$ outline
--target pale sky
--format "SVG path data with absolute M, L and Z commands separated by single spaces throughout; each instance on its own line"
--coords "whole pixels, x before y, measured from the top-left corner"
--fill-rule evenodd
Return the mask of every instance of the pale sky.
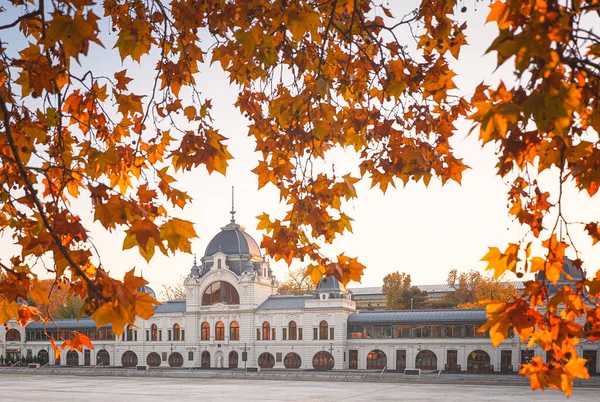
M 488 246 L 496 246 L 504 250 L 508 241 L 517 242 L 523 233 L 512 223 L 507 211 L 507 185 L 495 175 L 495 158 L 493 145 L 489 145 L 482 149 L 475 132 L 467 138 L 471 123 L 465 122 L 458 127 L 452 143 L 457 153 L 472 168 L 464 172 L 462 185 L 450 182 L 442 188 L 439 181 L 432 180 L 427 190 L 422 183 L 390 188 L 384 196 L 379 189 L 371 189 L 368 179 L 358 185 L 358 198 L 350 204 L 347 213 L 355 219 L 353 223 L 354 233 L 340 238 L 330 250 L 334 253 L 344 252 L 351 257 L 357 257 L 367 268 L 361 286 L 378 286 L 386 274 L 395 271 L 410 273 L 414 284 L 444 284 L 449 270 L 483 269 L 486 265 L 479 261 L 486 254 Z M 218 174 L 208 175 L 203 166 L 190 173 L 177 176 L 179 188 L 187 191 L 195 199 L 183 212 L 177 211 L 175 215 L 194 222 L 199 238 L 192 241 L 193 252 L 202 257 L 209 241 L 229 220 L 231 186 L 235 186 L 237 220 L 260 245 L 262 234 L 256 230 L 257 216 L 265 212 L 280 218 L 282 210 L 277 190 L 269 184 L 259 192 L 256 177 L 251 171 L 257 164 L 258 154 L 254 153 L 254 141 L 247 136 L 247 121 L 233 106 L 239 89 L 230 85 L 227 77 L 216 64 L 213 69 L 204 66 L 197 80 L 201 91 L 212 100 L 215 125 L 230 140 L 226 142 L 235 159 L 231 161 L 226 178 Z M 117 278 L 122 278 L 125 272 L 136 266 L 158 294 L 162 284 L 176 282 L 181 276 L 189 273 L 193 260 L 191 255 L 180 253 L 167 258 L 158 252 L 148 265 L 136 249 L 122 251 L 123 232 L 109 234 L 92 221 L 88 198 L 73 205 L 81 215 L 100 253 L 103 265 Z M 455 63 L 457 94 L 471 94 L 475 86 L 494 74 L 495 54 L 482 57 L 495 31 L 491 25 L 483 27 L 487 6 L 479 4 L 479 12 L 469 14 L 468 46 L 462 48 L 461 61 Z M 566 193 L 565 214 L 572 221 L 598 220 L 599 202 L 569 189 Z M 588 273 L 597 271 L 600 251 L 592 249 L 590 240 L 580 227 L 571 229 Z M 104 40 L 106 50 L 92 45 L 90 59 L 101 72 L 103 64 L 120 63 L 117 51 L 110 50 L 112 37 Z M 153 78 L 154 60 L 142 59 L 142 67 L 131 67 L 128 76 Z M 0 239 L 0 258 L 8 259 L 16 249 L 9 235 L 5 233 Z M 330 161 L 342 168 L 355 157 L 353 153 L 337 150 L 330 154 Z M 284 280 L 287 266 L 284 262 L 272 262 L 272 267 L 279 280 Z M 148 82 L 138 81 L 132 90 L 137 93 L 148 90 Z M 407 2 L 392 1 L 390 5 L 397 16 L 404 14 L 396 8 L 402 3 L 403 9 Z M 497 72 L 495 76 L 511 80 L 509 69 Z M 574 256 L 570 247 L 566 255 Z M 507 276 L 506 280 L 515 280 L 515 276 Z M 292 266 L 302 266 L 299 261 Z M 107 29 L 104 20 L 101 27 Z

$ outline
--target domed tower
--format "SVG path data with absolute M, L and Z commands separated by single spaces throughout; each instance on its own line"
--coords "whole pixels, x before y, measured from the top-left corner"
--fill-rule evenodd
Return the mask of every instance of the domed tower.
M 239 304 L 248 307 L 260 302 L 265 298 L 276 292 L 277 283 L 268 263 L 263 258 L 258 244 L 235 220 L 235 211 L 232 197 L 231 221 L 226 225 L 210 240 L 198 265 L 195 259 L 186 282 L 188 303 L 188 309 L 217 305 L 223 306 Z
M 332 299 L 349 298 L 349 294 L 344 285 L 339 282 L 338 279 L 333 276 L 326 276 L 322 278 L 314 292 L 317 299 L 325 300 L 328 299 Z

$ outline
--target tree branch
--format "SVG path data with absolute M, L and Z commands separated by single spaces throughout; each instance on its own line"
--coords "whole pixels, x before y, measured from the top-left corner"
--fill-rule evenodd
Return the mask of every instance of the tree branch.
M 23 178 L 27 191 L 30 195 L 36 207 L 46 229 L 50 234 L 55 243 L 66 260 L 73 269 L 91 288 L 94 284 L 74 261 L 66 248 L 50 223 L 47 217 L 44 209 L 37 195 L 37 193 L 28 177 L 26 168 L 19 154 L 13 138 L 10 126 L 10 119 L 8 110 L 4 99 L 0 98 L 0 108 L 3 114 L 3 123 L 4 123 L 7 140 L 13 154 L 15 162 L 16 163 Z

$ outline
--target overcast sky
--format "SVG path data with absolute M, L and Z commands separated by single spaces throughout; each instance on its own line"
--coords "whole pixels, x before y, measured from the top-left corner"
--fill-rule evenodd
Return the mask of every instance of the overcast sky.
M 467 136 L 471 124 L 464 122 L 459 125 L 452 142 L 457 154 L 472 168 L 464 172 L 462 186 L 452 182 L 442 187 L 439 181 L 432 180 L 428 189 L 422 183 L 390 188 L 384 196 L 379 189 L 371 189 L 368 180 L 358 185 L 358 198 L 350 204 L 347 213 L 355 219 L 353 223 L 354 233 L 339 239 L 331 251 L 358 257 L 367 268 L 362 286 L 379 286 L 386 274 L 395 271 L 410 273 L 414 284 L 436 284 L 445 282 L 448 271 L 455 268 L 461 271 L 472 269 L 482 270 L 486 265 L 479 261 L 490 246 L 506 247 L 507 241 L 516 241 L 523 235 L 507 215 L 507 185 L 495 175 L 494 147 L 490 145 L 482 149 L 475 134 Z M 258 154 L 254 153 L 254 141 L 246 135 L 248 122 L 233 106 L 239 89 L 230 85 L 227 77 L 215 64 L 214 68 L 203 67 L 198 79 L 200 91 L 213 100 L 215 125 L 229 140 L 227 144 L 235 159 L 230 164 L 226 178 L 218 174 L 208 175 L 203 167 L 178 177 L 179 187 L 189 192 L 195 201 L 177 216 L 194 222 L 199 238 L 192 242 L 193 252 L 202 257 L 209 241 L 229 220 L 231 185 L 236 187 L 236 219 L 259 244 L 263 234 L 256 230 L 257 216 L 265 212 L 281 218 L 278 192 L 270 184 L 258 192 L 257 179 L 251 171 L 257 164 Z M 88 223 L 93 239 L 100 252 L 103 264 L 118 278 L 135 265 L 158 293 L 163 283 L 170 283 L 189 273 L 193 260 L 193 256 L 180 253 L 169 258 L 157 253 L 149 265 L 139 255 L 136 249 L 122 251 L 123 232 L 108 234 L 97 225 Z M 463 47 L 460 63 L 454 63 L 458 75 L 455 80 L 461 94 L 471 94 L 475 86 L 494 73 L 495 55 L 483 55 L 494 33 L 493 26 L 483 27 L 485 10 L 469 13 L 468 46 Z M 597 215 L 600 203 L 571 190 L 566 193 L 566 215 L 569 220 L 584 220 Z M 589 273 L 597 269 L 600 252 L 591 248 L 591 242 L 581 230 L 575 238 Z M 103 61 L 95 67 L 120 62 L 117 52 L 91 45 L 90 61 Z M 146 75 L 151 81 L 154 61 L 146 57 L 140 67 L 132 67 L 129 76 L 138 77 Z M 330 154 L 330 160 L 343 167 L 356 156 L 350 152 L 336 150 Z M 10 237 L 5 234 L 0 240 L 0 258 L 9 258 L 15 250 Z M 88 222 L 92 221 L 88 199 L 75 206 Z M 285 279 L 286 263 L 278 262 L 271 265 L 279 279 Z M 391 1 L 391 5 L 397 15 L 403 14 L 394 7 L 409 2 Z M 147 90 L 147 83 L 137 82 L 139 91 Z M 510 77 L 507 72 L 499 71 L 496 76 Z M 106 29 L 106 22 L 102 21 L 102 29 Z M 105 44 L 115 38 L 106 38 Z

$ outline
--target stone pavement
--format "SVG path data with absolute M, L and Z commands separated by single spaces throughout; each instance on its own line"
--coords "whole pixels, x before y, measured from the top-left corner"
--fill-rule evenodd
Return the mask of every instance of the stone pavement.
M 567 400 L 562 394 L 553 390 L 532 392 L 527 386 L 503 386 L 436 384 L 408 384 L 349 382 L 273 381 L 265 380 L 181 378 L 83 376 L 0 373 L 0 401 L 83 401 L 87 402 L 106 401 L 221 401 L 245 402 L 250 401 L 317 401 L 321 402 L 338 401 L 441 401 L 445 402 L 482 401 L 514 402 L 523 401 L 539 401 L 550 402 Z M 579 402 L 598 401 L 600 392 L 593 388 L 576 388 L 569 401 Z

